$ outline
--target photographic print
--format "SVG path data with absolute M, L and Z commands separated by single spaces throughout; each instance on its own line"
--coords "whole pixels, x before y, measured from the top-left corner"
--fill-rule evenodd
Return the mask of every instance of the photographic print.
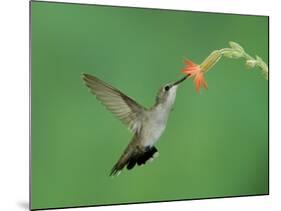
M 30 44 L 31 68 L 30 72 L 31 94 L 30 187 L 30 206 L 31 210 L 42 209 L 109 205 L 243 196 L 262 195 L 269 195 L 269 67 L 268 41 L 269 16 L 263 16 L 199 12 L 66 3 L 30 1 Z

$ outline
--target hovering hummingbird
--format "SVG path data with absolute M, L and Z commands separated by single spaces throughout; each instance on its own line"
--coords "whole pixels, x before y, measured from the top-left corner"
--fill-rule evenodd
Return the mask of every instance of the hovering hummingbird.
M 83 79 L 85 82 L 86 86 L 90 88 L 91 93 L 95 95 L 98 100 L 123 123 L 129 128 L 134 135 L 131 141 L 117 162 L 113 167 L 109 175 L 119 174 L 124 167 L 126 166 L 128 170 L 132 169 L 136 164 L 139 165 L 145 164 L 149 159 L 153 159 L 154 154 L 159 151 L 154 146 L 164 131 L 165 129 L 168 118 L 176 97 L 177 86 L 189 76 L 186 76 L 176 82 L 167 84 L 160 88 L 157 94 L 155 104 L 149 110 L 143 107 L 134 100 L 117 89 L 94 76 L 87 74 L 83 74 Z

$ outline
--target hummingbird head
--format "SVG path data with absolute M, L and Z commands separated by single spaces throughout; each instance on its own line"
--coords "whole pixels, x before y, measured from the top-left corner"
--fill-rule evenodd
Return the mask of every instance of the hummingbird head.
M 161 87 L 159 91 L 158 92 L 156 99 L 156 104 L 159 105 L 163 105 L 166 107 L 171 108 L 174 103 L 176 97 L 176 93 L 178 85 L 182 82 L 188 77 L 186 76 L 181 79 L 175 82 L 167 84 Z

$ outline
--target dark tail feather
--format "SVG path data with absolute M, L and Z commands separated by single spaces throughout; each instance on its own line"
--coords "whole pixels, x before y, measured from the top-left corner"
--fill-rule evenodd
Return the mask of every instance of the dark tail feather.
M 147 149 L 142 155 L 138 157 L 137 162 L 138 165 L 141 165 L 147 163 L 145 162 L 151 158 L 153 158 L 153 155 L 158 151 L 154 146 L 152 147 L 147 148 Z
M 133 169 L 136 164 L 141 165 L 146 163 L 149 159 L 153 157 L 153 155 L 158 151 L 154 146 L 152 147 L 148 147 L 143 151 L 139 151 L 133 150 L 135 151 L 130 150 L 126 150 L 125 152 L 118 161 L 113 167 L 109 176 L 117 174 L 120 170 L 121 171 L 126 165 L 128 170 L 129 170 Z

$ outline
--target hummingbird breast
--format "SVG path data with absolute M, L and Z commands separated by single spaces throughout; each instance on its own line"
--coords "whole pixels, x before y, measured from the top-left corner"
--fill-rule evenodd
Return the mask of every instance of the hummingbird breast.
M 170 112 L 165 109 L 159 107 L 149 111 L 148 111 L 144 122 L 143 123 L 141 133 L 142 141 L 141 139 L 141 144 L 146 147 L 155 145 L 156 143 L 159 139 L 164 131 L 166 127 L 167 120 Z

